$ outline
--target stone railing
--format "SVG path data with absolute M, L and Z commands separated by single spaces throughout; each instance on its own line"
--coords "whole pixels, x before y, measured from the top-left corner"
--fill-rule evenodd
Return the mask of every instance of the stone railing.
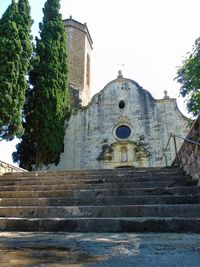
M 178 153 L 178 158 L 180 165 L 186 173 L 191 175 L 193 179 L 197 179 L 199 180 L 198 184 L 200 185 L 200 145 L 196 144 L 194 144 L 188 141 L 184 141 Z M 200 143 L 200 113 L 198 117 L 199 118 L 197 118 L 187 136 L 187 139 L 189 139 L 198 143 Z
M 1 161 L 0 162 L 0 175 L 2 175 L 6 173 L 17 172 L 27 172 L 26 170 L 16 166 L 14 166 L 8 163 Z

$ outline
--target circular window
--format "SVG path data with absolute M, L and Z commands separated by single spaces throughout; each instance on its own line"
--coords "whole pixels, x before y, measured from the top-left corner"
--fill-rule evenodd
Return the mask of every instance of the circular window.
M 125 105 L 125 103 L 122 99 L 119 103 L 119 107 L 120 109 L 124 109 Z
M 117 127 L 116 132 L 116 136 L 121 139 L 125 139 L 129 137 L 131 133 L 131 131 L 130 127 L 129 127 L 126 125 L 119 125 L 121 126 Z

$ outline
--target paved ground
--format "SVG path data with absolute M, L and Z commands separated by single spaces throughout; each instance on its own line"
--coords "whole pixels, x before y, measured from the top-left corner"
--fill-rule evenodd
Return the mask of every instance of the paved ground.
M 39 266 L 60 267 L 64 266 L 73 267 L 122 267 L 126 266 L 149 267 L 169 267 L 173 266 L 184 267 L 200 267 L 200 234 L 155 234 L 151 233 L 147 234 L 112 234 L 108 233 L 90 234 L 86 233 L 82 234 L 76 233 L 24 233 L 14 232 L 12 233 L 0 233 L 0 266 L 3 267 L 28 267 Z

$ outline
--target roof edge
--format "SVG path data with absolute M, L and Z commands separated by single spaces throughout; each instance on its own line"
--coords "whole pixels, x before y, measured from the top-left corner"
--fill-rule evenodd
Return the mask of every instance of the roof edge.
M 91 46 L 92 49 L 93 47 L 93 41 L 92 39 L 86 23 L 84 23 L 84 24 L 76 20 L 72 19 L 72 16 L 69 16 L 71 17 L 67 19 L 63 19 L 63 22 L 65 27 L 70 26 L 82 31 L 85 33 Z

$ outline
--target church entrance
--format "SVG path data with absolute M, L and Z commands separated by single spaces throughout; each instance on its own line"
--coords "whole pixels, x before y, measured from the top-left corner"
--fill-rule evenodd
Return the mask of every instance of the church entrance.
M 110 145 L 111 146 L 107 145 L 106 146 L 102 148 L 102 152 L 100 156 L 99 155 L 99 160 L 101 160 L 105 168 L 124 168 L 145 167 L 149 167 L 149 154 L 147 150 L 142 145 L 138 145 L 135 143 L 131 141 L 124 141 L 122 142 L 117 142 Z

